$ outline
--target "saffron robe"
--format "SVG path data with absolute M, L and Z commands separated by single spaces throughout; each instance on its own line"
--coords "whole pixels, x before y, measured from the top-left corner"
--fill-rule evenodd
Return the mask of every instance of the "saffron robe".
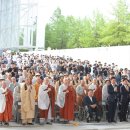
M 3 104 L 0 104 L 1 108 L 2 108 L 0 114 L 0 121 L 7 122 L 9 122 L 12 118 L 12 111 L 13 101 L 13 97 L 12 92 L 8 89 L 6 89 L 6 94 L 7 92 L 6 96 L 4 93 L 5 98 L 5 100 L 3 96 L 4 101 Z M 5 92 L 4 90 L 3 93 Z M 2 105 L 4 106 L 1 106 Z
M 38 106 L 40 114 L 40 118 L 44 118 L 47 119 L 48 118 L 49 110 L 50 109 L 51 110 L 50 115 L 49 119 L 50 118 L 54 117 L 54 113 L 55 99 L 55 90 L 53 86 L 49 85 L 46 85 L 44 84 L 40 86 L 38 94 Z M 48 92 L 47 90 L 50 88 L 52 90 Z
M 30 119 L 34 118 L 35 110 L 35 89 L 33 86 L 30 90 L 30 86 L 32 85 L 27 85 L 27 89 L 26 91 L 24 85 L 26 84 L 24 83 L 22 84 L 21 85 L 21 91 L 20 95 L 21 99 L 21 119 Z
M 75 95 L 75 91 L 73 87 L 74 86 L 70 86 L 66 87 L 65 85 L 61 85 L 59 89 L 58 97 L 56 98 L 61 98 L 60 101 L 61 101 L 62 98 L 63 101 L 65 102 L 61 104 L 57 103 L 58 106 L 59 104 L 60 110 L 60 117 L 64 119 L 65 120 L 73 120 L 74 118 L 74 110 L 76 98 Z M 67 91 L 70 91 L 68 93 L 64 93 Z M 61 91 L 62 90 L 64 91 Z
M 35 101 L 39 100 L 38 99 L 38 93 L 40 85 L 37 81 L 34 85 L 35 90 L 36 94 L 35 97 Z
M 102 87 L 101 86 L 97 86 L 94 92 L 94 96 L 95 96 L 98 103 L 99 105 L 101 103 L 102 99 Z
M 83 100 L 85 96 L 85 92 L 83 91 L 85 91 L 83 87 L 80 85 L 78 87 L 77 85 L 76 92 L 76 102 L 78 106 L 83 106 Z
M 5 94 L 2 94 L 6 91 L 2 88 L 0 88 L 0 113 L 3 113 L 5 109 L 6 103 L 6 101 Z

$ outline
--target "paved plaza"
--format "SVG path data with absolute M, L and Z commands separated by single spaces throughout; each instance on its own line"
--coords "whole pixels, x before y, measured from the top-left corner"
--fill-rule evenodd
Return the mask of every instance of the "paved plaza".
M 106 122 L 96 123 L 91 123 L 79 122 L 81 123 L 77 122 L 72 122 L 69 124 L 60 124 L 54 123 L 51 125 L 45 125 L 41 126 L 37 124 L 36 124 L 32 126 L 23 126 L 19 124 L 14 123 L 10 123 L 10 126 L 6 127 L 4 126 L 0 127 L 0 130 L 7 130 L 9 129 L 12 130 L 10 129 L 15 130 L 24 130 L 22 129 L 31 130 L 37 129 L 40 130 L 130 130 L 130 123 L 128 122 L 129 123 L 124 122 L 112 123 L 111 124 Z

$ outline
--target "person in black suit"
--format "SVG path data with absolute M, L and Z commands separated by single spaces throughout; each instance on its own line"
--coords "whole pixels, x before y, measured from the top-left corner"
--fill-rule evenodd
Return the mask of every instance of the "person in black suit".
M 100 113 L 98 109 L 96 98 L 93 96 L 93 90 L 90 89 L 88 92 L 88 96 L 84 97 L 83 104 L 84 102 L 84 106 L 88 108 L 88 111 L 91 119 L 93 116 L 93 112 L 97 113 L 96 114 L 96 121 L 100 122 L 98 121 L 100 121 L 100 117 L 99 113 Z
M 111 77 L 111 84 L 109 85 L 107 91 L 108 89 L 108 96 L 107 101 L 108 109 L 108 113 L 107 118 L 109 123 L 112 122 L 117 122 L 113 119 L 115 118 L 115 114 L 117 106 L 118 96 L 118 86 L 116 85 L 116 81 L 115 77 Z
M 11 67 L 7 70 L 9 74 L 10 72 L 13 78 L 14 76 L 17 80 L 18 78 L 18 67 L 15 65 L 17 65 L 16 62 L 12 62 L 11 65 Z
M 128 85 L 128 80 L 129 79 L 125 78 L 123 79 L 123 83 L 120 89 L 121 99 L 120 101 L 121 103 L 120 119 L 121 123 L 123 121 L 127 121 L 126 116 L 128 108 L 130 96 L 129 93 L 130 95 L 130 87 Z

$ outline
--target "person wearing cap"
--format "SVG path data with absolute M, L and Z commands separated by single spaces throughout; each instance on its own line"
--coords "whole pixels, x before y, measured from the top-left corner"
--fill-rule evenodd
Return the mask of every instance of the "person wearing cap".
M 0 124 L 2 125 L 4 122 L 4 125 L 9 125 L 9 122 L 12 118 L 12 109 L 13 101 L 13 97 L 12 93 L 8 88 L 5 81 L 2 81 L 0 91 Z
M 129 101 L 130 99 L 130 94 L 129 96 L 130 92 L 130 86 L 128 86 L 128 79 L 126 78 L 124 78 L 123 81 L 121 88 L 120 87 L 121 101 L 120 99 L 121 104 L 120 117 L 119 115 L 121 123 L 123 121 L 127 121 L 126 115 L 128 110 Z

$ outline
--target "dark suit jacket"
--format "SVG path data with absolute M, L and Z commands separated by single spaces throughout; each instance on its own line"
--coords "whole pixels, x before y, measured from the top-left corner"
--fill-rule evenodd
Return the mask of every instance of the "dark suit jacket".
M 114 88 L 111 83 L 108 87 L 108 100 L 107 98 L 108 102 L 116 102 L 117 100 L 117 94 L 119 93 L 114 91 Z M 116 87 L 118 87 L 117 85 Z
M 130 87 L 128 92 L 123 84 L 120 89 L 121 98 L 121 102 L 128 102 L 129 100 L 130 89 Z
M 96 98 L 93 96 L 92 98 L 92 102 L 91 99 L 90 100 L 89 96 L 86 96 L 85 98 L 84 96 L 84 100 L 83 103 L 84 101 L 84 106 L 88 106 L 89 108 L 90 105 L 97 104 Z

